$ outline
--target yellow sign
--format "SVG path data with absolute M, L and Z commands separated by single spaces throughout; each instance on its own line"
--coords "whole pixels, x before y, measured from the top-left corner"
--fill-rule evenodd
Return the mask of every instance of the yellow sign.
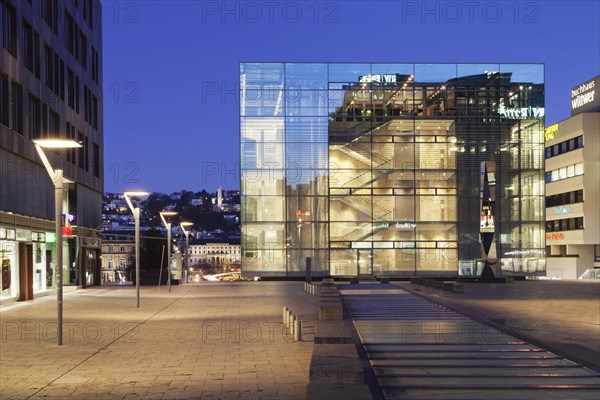
M 555 124 L 545 128 L 545 141 L 549 141 L 554 139 L 555 135 L 559 128 L 559 124 Z

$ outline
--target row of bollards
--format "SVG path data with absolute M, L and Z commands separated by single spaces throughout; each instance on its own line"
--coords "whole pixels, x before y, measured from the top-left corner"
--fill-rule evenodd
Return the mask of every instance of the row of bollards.
M 312 295 L 317 296 L 318 294 L 318 286 L 312 283 L 306 282 L 304 284 L 304 291 Z
M 288 307 L 283 307 L 283 323 L 285 327 L 289 330 L 289 334 L 293 336 L 294 341 L 302 341 L 302 321 L 297 318 Z

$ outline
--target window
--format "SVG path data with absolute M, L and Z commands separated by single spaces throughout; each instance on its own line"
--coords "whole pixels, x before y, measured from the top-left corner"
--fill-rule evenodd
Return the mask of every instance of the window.
M 2 19 L 2 46 L 11 54 L 15 57 L 17 57 L 17 28 L 16 9 L 11 5 L 7 3 L 1 3 L 3 8 L 1 17 Z
M 34 38 L 32 26 L 25 20 L 23 20 L 23 63 L 26 68 L 33 73 L 34 71 Z
M 93 81 L 97 84 L 99 83 L 99 56 L 97 51 L 92 46 L 91 50 L 92 56 L 92 63 L 91 67 L 92 71 L 92 77 Z
M 50 137 L 59 137 L 60 135 L 60 119 L 59 114 L 50 109 L 49 112 L 49 129 L 48 133 Z
M 546 152 L 545 157 L 549 158 L 575 150 L 583 147 L 583 135 L 578 137 L 574 138 L 568 140 L 554 145 L 550 147 L 546 148 Z
M 546 183 L 553 182 L 581 175 L 584 173 L 583 163 L 576 164 L 564 167 L 554 170 L 546 172 Z
M 87 70 L 87 66 L 88 62 L 87 57 L 87 38 L 81 30 L 79 32 L 80 55 L 80 62 L 84 69 Z
M 12 129 L 16 132 L 22 135 L 23 133 L 23 93 L 22 86 L 16 82 L 12 82 Z
M 94 176 L 99 177 L 100 173 L 100 156 L 99 145 L 95 143 L 93 143 L 93 172 Z
M 40 36 L 38 32 L 34 31 L 34 46 L 33 50 L 34 58 L 34 71 L 36 78 L 40 78 L 41 63 L 40 44 Z
M 53 51 L 47 44 L 44 48 L 45 56 L 45 68 L 46 74 L 45 79 L 47 88 L 54 89 L 54 72 Z
M 8 85 L 9 81 L 8 79 L 8 75 L 0 73 L 0 124 L 7 126 L 9 125 L 9 104 L 10 102 Z
M 74 24 L 73 17 L 65 9 L 65 43 L 67 48 L 72 55 L 74 53 L 75 41 L 75 37 Z
M 92 0 L 83 0 L 83 17 L 84 19 L 87 23 L 91 30 L 92 28 L 93 30 L 93 9 Z
M 42 18 L 52 30 L 56 34 L 58 34 L 58 0 L 40 0 Z
M 86 136 L 84 136 L 83 148 L 84 156 L 84 161 L 85 165 L 84 167 L 85 171 L 89 171 L 89 150 L 88 137 Z
M 67 104 L 70 108 L 74 110 L 75 108 L 75 76 L 73 71 L 69 68 L 67 68 Z
M 84 163 L 85 157 L 83 149 L 78 149 L 80 150 L 78 154 L 78 166 L 83 169 L 84 169 Z M 78 132 L 78 140 L 83 146 L 84 142 L 84 136 L 82 132 Z
M 92 95 L 92 126 L 96 129 L 98 129 L 98 101 L 96 96 Z
M 42 137 L 41 116 L 41 104 L 40 100 L 32 95 L 29 95 L 29 110 L 28 114 L 29 116 L 28 131 L 30 138 L 34 139 Z
M 80 106 L 80 87 L 79 78 L 76 74 L 75 79 L 75 110 L 78 114 L 80 110 L 79 104 Z

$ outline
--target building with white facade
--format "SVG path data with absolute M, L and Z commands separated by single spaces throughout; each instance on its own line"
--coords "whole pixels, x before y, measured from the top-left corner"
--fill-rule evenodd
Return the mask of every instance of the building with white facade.
M 600 76 L 574 87 L 571 92 L 571 117 L 545 129 L 546 184 L 546 236 L 547 276 L 565 279 L 577 279 L 589 270 L 585 276 L 600 272 L 600 102 L 597 91 L 600 87 Z
M 241 251 L 239 242 L 220 240 L 197 240 L 189 244 L 190 266 L 202 265 L 219 266 L 229 266 L 241 263 Z

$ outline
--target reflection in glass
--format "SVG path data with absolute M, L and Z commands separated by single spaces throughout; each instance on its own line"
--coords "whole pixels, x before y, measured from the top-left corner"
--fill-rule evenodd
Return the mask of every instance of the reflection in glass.
M 312 270 L 321 275 L 348 276 L 364 274 L 409 276 L 418 275 L 476 275 L 482 271 L 479 237 L 480 167 L 482 161 L 496 161 L 496 203 L 498 210 L 495 227 L 500 265 L 504 274 L 544 274 L 544 169 L 543 126 L 544 106 L 543 64 L 313 64 L 309 63 L 245 64 L 241 68 L 241 145 L 243 242 L 248 246 L 245 269 L 260 274 L 290 276 L 303 274 L 307 256 L 313 259 Z M 578 174 L 577 166 L 570 166 L 562 175 Z

